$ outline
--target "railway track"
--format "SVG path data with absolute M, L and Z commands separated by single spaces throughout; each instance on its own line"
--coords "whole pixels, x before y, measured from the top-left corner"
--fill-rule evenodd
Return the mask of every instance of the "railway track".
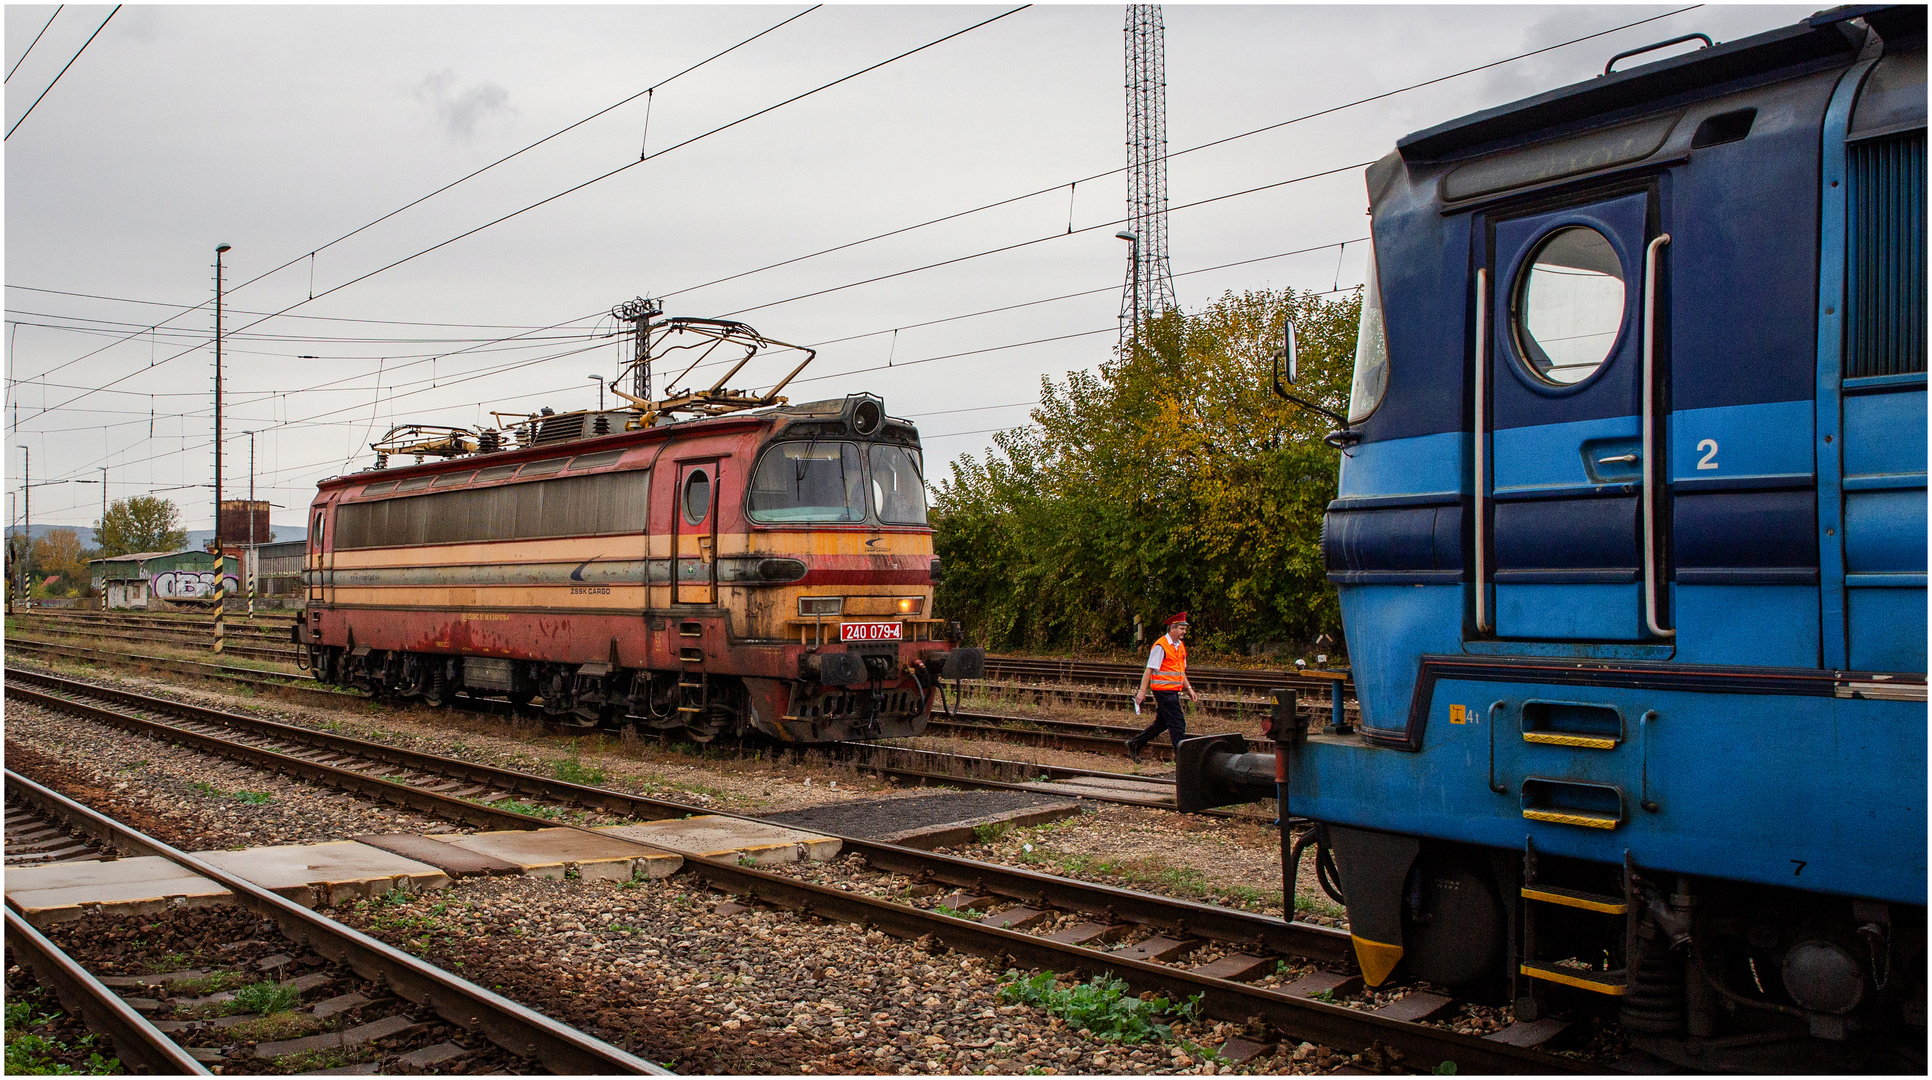
M 839 746 L 801 749 L 801 759 L 812 755 L 849 762 L 865 770 L 914 783 L 1015 791 L 1167 809 L 1175 808 L 1172 778 L 1128 775 L 1099 770 L 1044 766 L 1033 763 L 911 749 L 887 744 L 856 743 Z M 22 699 L 51 708 L 62 707 L 56 698 L 79 699 L 93 696 L 127 705 L 135 718 L 168 727 L 185 725 L 190 737 L 201 737 L 203 747 L 214 748 L 221 738 L 219 729 L 234 726 L 235 715 L 23 669 L 7 668 L 9 681 L 21 685 Z M 311 729 L 259 720 L 248 732 L 249 746 L 285 754 L 290 740 Z M 203 676 L 258 685 L 286 686 L 334 699 L 334 703 L 364 701 L 363 697 L 294 684 L 270 683 L 251 677 L 226 674 L 218 665 L 196 665 L 213 670 Z M 331 774 L 305 755 L 306 766 L 256 754 L 249 762 L 324 783 Z M 159 728 L 100 712 L 93 716 L 147 734 L 167 737 Z M 493 710 L 507 707 L 501 703 L 458 698 L 453 706 Z M 1211 815 L 1246 819 L 1256 816 L 1239 811 L 1212 811 Z M 434 807 L 403 803 L 423 812 L 435 812 Z M 508 792 L 496 792 L 483 801 L 510 797 Z M 420 783 L 422 776 L 404 776 L 404 783 Z M 336 751 L 354 742 L 330 745 L 322 748 Z M 463 791 L 457 798 L 473 798 L 481 792 Z M 377 787 L 364 792 L 377 795 L 390 789 Z M 166 658 L 152 657 L 152 663 L 171 663 Z M 125 654 L 101 654 L 118 661 Z M 40 688 L 53 688 L 52 697 Z
M 31 612 L 16 612 L 10 617 L 20 622 L 37 625 L 61 626 L 89 630 L 131 631 L 135 630 L 198 635 L 204 639 L 212 635 L 212 616 L 121 616 L 96 612 L 54 614 L 44 609 Z M 243 636 L 278 642 L 287 642 L 295 619 L 249 619 L 243 614 L 230 612 L 224 622 L 225 637 Z
M 978 739 L 1043 748 L 1114 755 L 1122 752 L 1122 741 L 1140 731 L 1139 727 L 994 714 L 964 712 L 951 719 L 934 719 L 926 729 L 929 735 Z M 305 674 L 275 672 L 163 656 L 90 649 L 60 642 L 10 637 L 6 647 L 29 656 L 58 656 L 107 663 L 141 663 L 200 677 L 241 684 L 290 690 L 313 695 L 332 704 L 366 701 L 363 695 L 321 686 Z M 1157 762 L 1172 761 L 1172 747 L 1159 742 L 1146 745 L 1142 756 Z M 468 704 L 467 699 L 458 698 L 452 703 L 458 708 Z
M 904 938 L 925 938 L 1007 963 L 1085 975 L 1114 974 L 1138 991 L 1155 991 L 1178 1000 L 1200 994 L 1205 1015 L 1238 1023 L 1257 1017 L 1283 1037 L 1357 1051 L 1380 1045 L 1419 1063 L 1454 1062 L 1460 1070 L 1541 1073 L 1587 1071 L 1588 1063 L 1495 1039 L 1460 1034 L 1426 1022 L 1461 1003 L 1419 990 L 1380 1010 L 1352 1009 L 1307 996 L 1317 990 L 1345 992 L 1354 979 L 1348 935 L 1333 929 L 856 838 L 839 837 L 846 853 L 861 856 L 868 872 L 957 889 L 940 911 L 719 860 L 686 856 L 685 869 L 739 899 L 869 925 Z M 494 828 L 586 827 L 502 811 L 428 789 L 476 788 L 642 820 L 717 813 L 710 809 L 451 759 L 269 721 L 132 695 L 33 673 L 10 671 L 5 693 L 125 725 L 160 724 L 166 737 L 190 732 L 192 742 L 227 741 L 230 754 L 268 768 L 290 760 L 332 768 L 357 790 L 429 812 L 448 806 L 459 819 Z M 1266 976 L 1285 960 L 1323 966 L 1287 988 L 1255 986 L 1246 981 Z M 1026 929 L 1055 912 L 1080 914 L 1086 919 L 1066 933 L 1037 934 Z M 230 739 L 134 714 L 151 708 L 232 732 Z M 1204 951 L 1220 954 L 1208 964 L 1190 964 L 1187 958 Z M 243 743 L 244 735 L 281 744 L 280 748 Z M 328 766 L 327 757 L 362 759 Z M 369 774 L 379 771 L 402 778 L 400 783 Z
M 335 703 L 366 701 L 365 695 L 323 686 L 306 673 L 284 672 L 189 660 L 178 657 L 86 648 L 71 643 L 9 636 L 5 648 L 28 656 L 43 657 L 55 656 L 109 664 L 153 666 L 195 676 L 229 682 L 286 689 L 318 695 Z
M 98 839 L 84 835 L 76 835 L 64 820 L 45 811 L 36 803 L 24 799 L 16 799 L 10 788 L 6 796 L 5 831 L 5 866 L 9 868 L 47 865 L 97 858 L 108 850 Z
M 55 636 L 86 640 L 125 642 L 138 645 L 165 645 L 202 650 L 212 649 L 212 631 L 177 632 L 157 630 L 121 631 L 92 627 L 72 627 L 35 620 L 28 623 L 32 628 Z M 271 644 L 267 638 L 251 639 L 226 634 L 223 649 L 224 655 L 293 663 L 301 655 L 292 644 Z M 243 643 L 253 639 L 255 644 Z
M 556 1074 L 670 1074 L 667 1070 L 483 988 L 194 857 L 8 770 L 4 775 L 7 799 L 32 805 L 38 815 L 94 837 L 106 846 L 129 855 L 159 857 L 230 890 L 234 902 L 275 923 L 291 943 L 353 970 L 376 993 L 430 1009 L 453 1025 L 480 1033 L 514 1055 L 535 1060 Z M 111 1037 L 124 1063 L 162 1074 L 211 1075 L 194 1049 L 176 1042 L 104 981 L 88 971 L 9 907 L 5 914 L 6 948 L 96 1031 Z M 371 1025 L 399 1033 L 414 1025 L 403 1013 L 416 1010 L 397 1009 Z M 110 977 L 117 983 L 137 987 L 165 985 L 164 981 Z M 203 1029 L 188 1022 L 170 1022 L 192 1040 Z
M 1133 664 L 996 656 L 987 657 L 987 678 L 967 684 L 975 695 L 998 701 L 1029 701 L 1039 704 L 1067 704 L 1123 711 L 1131 709 L 1132 690 L 1106 688 L 1137 685 L 1141 670 Z M 1199 690 L 1231 692 L 1237 696 L 1206 696 L 1188 706 L 1198 715 L 1245 721 L 1265 716 L 1273 706 L 1267 695 L 1280 688 L 1296 689 L 1303 711 L 1326 710 L 1332 716 L 1335 694 L 1342 694 L 1344 715 L 1356 711 L 1350 685 L 1342 673 L 1269 671 L 1203 668 L 1189 673 Z M 134 643 L 166 643 L 204 650 L 212 643 L 211 620 L 193 616 L 122 616 L 99 613 L 42 614 L 14 615 L 16 622 L 42 631 Z M 277 619 L 274 627 L 252 627 L 231 619 L 225 630 L 224 654 L 294 663 L 301 653 L 286 637 L 293 619 Z

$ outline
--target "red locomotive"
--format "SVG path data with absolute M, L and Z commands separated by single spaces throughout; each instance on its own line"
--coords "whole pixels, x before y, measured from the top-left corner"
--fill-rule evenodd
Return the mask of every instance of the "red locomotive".
M 628 408 L 528 417 L 508 430 L 478 432 L 410 425 L 377 442 L 378 468 L 321 482 L 310 513 L 307 614 L 295 632 L 319 681 L 439 705 L 455 694 L 540 703 L 550 718 L 581 726 L 633 726 L 703 741 L 755 731 L 790 743 L 909 736 L 924 730 L 940 680 L 978 677 L 984 659 L 932 612 L 933 584 L 941 577 L 928 526 L 918 434 L 869 394 L 795 406 L 776 395 L 788 378 L 761 395 L 713 388 L 658 401 L 620 392 Z M 758 351 L 777 344 L 736 323 L 673 318 L 651 328 L 659 339 L 677 333 Z M 384 469 L 386 452 L 441 457 L 433 463 Z

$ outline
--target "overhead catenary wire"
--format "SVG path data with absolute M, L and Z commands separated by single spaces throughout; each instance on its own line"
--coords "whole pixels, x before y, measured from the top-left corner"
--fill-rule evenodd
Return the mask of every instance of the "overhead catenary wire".
M 41 29 L 6 74 L 5 79 L 0 82 L 10 82 L 12 76 L 24 62 L 35 46 L 64 8 L 64 4 L 60 4 Z
M 1628 24 L 1626 26 L 1613 28 L 1610 30 L 1600 31 L 1595 34 L 1589 35 L 1574 40 L 1587 40 L 1592 37 L 1597 37 L 1614 31 L 1620 29 L 1624 29 L 1630 26 L 1639 25 L 1644 22 L 1654 21 L 1656 19 L 1666 18 L 1672 15 L 1681 13 L 1683 11 L 1691 10 L 1691 8 L 1685 8 L 1670 12 Z M 1550 46 L 1522 54 L 1522 56 L 1531 56 L 1540 52 L 1544 52 L 1554 48 L 1559 48 L 1566 44 L 1571 44 L 1575 42 L 1564 42 L 1557 45 Z M 1507 62 L 1507 60 L 1502 61 L 1496 61 L 1486 65 L 1482 65 L 1478 67 L 1469 69 L 1464 72 L 1460 72 L 1455 74 L 1465 74 L 1469 71 L 1479 71 L 1485 68 L 1495 66 L 1495 64 Z M 1438 77 L 1438 79 L 1430 80 L 1424 83 L 1416 84 L 1418 86 L 1423 86 L 1438 82 L 1443 79 L 1455 77 L 1454 75 Z M 1364 101 L 1377 99 L 1388 96 L 1388 94 L 1377 95 L 1371 98 L 1363 99 Z M 924 361 L 901 361 L 898 366 L 904 366 L 909 363 L 918 363 Z M 301 318 L 305 317 L 324 318 L 320 316 L 306 316 L 297 315 L 289 317 Z M 1176 153 L 1185 153 L 1195 149 L 1200 149 L 1203 147 L 1195 147 L 1185 151 L 1179 151 Z M 1271 128 L 1257 129 L 1258 131 L 1263 130 L 1268 130 L 1273 127 L 1277 127 L 1282 125 L 1271 125 Z M 953 316 L 948 319 L 969 317 L 967 316 Z M 1045 302 L 1043 301 L 1029 301 L 1028 304 Z M 1112 291 L 1111 285 L 1108 289 L 1094 291 Z M 855 374 L 860 373 L 855 371 L 841 374 Z M 881 330 L 873 333 L 884 333 L 889 331 Z M 1009 307 L 1016 306 L 1026 306 L 1024 305 L 1009 305 Z M 1401 91 L 1391 91 L 1388 93 L 1396 93 Z M 278 314 L 287 315 L 286 311 Z M 1294 121 L 1284 121 L 1283 123 L 1289 123 Z M 777 301 L 774 303 L 781 303 L 786 301 Z M 894 329 L 900 329 L 903 327 L 895 327 Z M 949 321 L 947 320 L 933 320 L 936 321 Z M 917 272 L 915 270 L 906 272 Z M 839 340 L 849 340 L 847 339 L 836 339 Z M 1215 145 L 1213 144 L 1203 144 L 1206 145 Z M 861 369 L 864 370 L 873 370 L 871 369 Z M 1218 140 L 1222 142 L 1227 140 Z M 851 286 L 842 286 L 846 288 Z M 1069 294 L 1073 296 L 1078 294 Z M 270 317 L 276 317 L 272 315 Z
M 1241 140 L 1500 66 L 1691 11 L 1704 5 L 1695 4 L 1591 33 L 1373 95 L 1356 99 L 1166 154 L 1165 161 Z M 1124 166 L 1009 197 L 848 242 L 661 294 L 661 298 L 676 296 L 951 221 L 1059 191 L 1062 187 L 1069 188 L 1069 214 L 1068 233 L 1074 232 L 1071 216 L 1072 189 L 1079 185 L 1127 172 Z
M 253 323 L 241 328 L 254 327 L 260 323 L 269 319 L 275 319 L 281 315 L 285 315 L 305 303 L 310 303 L 316 299 L 320 299 L 350 287 L 365 281 L 389 270 L 393 270 L 404 265 L 431 253 L 431 251 L 438 251 L 443 247 L 447 247 L 451 243 L 455 243 L 475 235 L 484 230 L 488 230 L 511 219 L 534 210 L 538 207 L 543 207 L 567 195 L 573 195 L 586 187 L 591 187 L 591 185 L 600 184 L 606 180 L 611 180 L 612 176 L 619 176 L 648 160 L 655 160 L 672 152 L 697 142 L 717 134 L 740 125 L 759 116 L 764 116 L 768 112 L 772 112 L 778 108 L 782 108 L 800 100 L 808 99 L 812 95 L 816 95 L 821 92 L 846 82 L 866 74 L 870 71 L 876 71 L 890 64 L 894 64 L 903 59 L 933 47 L 959 37 L 980 28 L 1005 18 L 1008 15 L 1016 14 L 1016 12 L 1024 12 L 1025 8 L 1030 8 L 1030 4 L 1023 4 L 1017 8 L 1013 8 L 1007 12 L 1002 12 L 998 15 L 994 15 L 988 19 L 982 19 L 976 23 L 958 31 L 953 31 L 944 37 L 929 42 L 915 48 L 909 48 L 906 51 L 887 59 L 857 71 L 853 71 L 848 75 L 844 75 L 825 84 L 800 94 L 783 100 L 777 104 L 771 104 L 771 106 L 766 106 L 747 116 L 741 116 L 736 120 L 732 120 L 707 131 L 703 131 L 685 139 L 679 143 L 673 143 L 668 147 L 651 155 L 628 162 L 617 168 L 613 168 L 604 174 L 590 178 L 581 184 L 575 184 L 552 195 L 548 195 L 542 199 L 538 199 L 534 203 L 530 203 L 521 209 L 517 209 L 507 214 L 503 214 L 494 220 L 490 220 L 465 232 L 461 232 L 455 236 L 429 246 L 417 251 L 411 255 L 407 255 L 383 267 L 378 267 L 374 270 L 370 270 L 364 274 L 360 274 L 333 288 L 328 288 L 322 292 L 318 292 L 309 298 L 301 299 L 276 312 L 259 319 Z M 283 269 L 294 266 L 302 259 L 295 259 L 281 268 Z M 177 354 L 167 359 L 179 359 L 183 355 L 187 355 L 187 351 L 182 354 Z M 257 278 L 249 278 L 249 282 L 243 282 L 243 284 L 250 284 L 256 280 L 261 280 L 258 275 Z M 54 406 L 54 408 L 60 408 L 69 402 L 62 402 L 62 406 Z M 104 346 L 104 348 L 112 348 L 112 346 Z M 57 367 L 51 371 L 59 371 Z M 162 363 L 168 363 L 168 361 L 162 361 Z M 73 361 L 68 361 L 68 363 L 73 363 Z M 99 353 L 99 350 L 94 351 Z M 193 353 L 193 350 L 188 351 Z
M 75 53 L 75 54 L 14 124 L 10 126 L 4 137 L 0 137 L 0 142 L 10 139 L 13 134 L 61 79 L 120 9 L 122 5 L 117 4 L 115 7 Z
M 1176 277 L 1185 277 L 1224 269 L 1324 250 L 1329 247 L 1337 247 L 1353 242 L 1357 242 L 1367 238 L 1354 238 L 1348 241 L 1305 247 L 1269 255 L 1234 261 L 1213 266 L 1199 268 L 1182 272 Z M 911 324 L 910 328 L 952 321 L 1029 306 L 1104 292 L 1111 292 L 1115 287 L 1110 285 L 1105 287 L 1036 300 L 1014 305 L 1005 305 L 1001 307 L 928 321 L 916 324 Z M 268 426 L 258 429 L 263 431 L 285 428 L 300 428 L 324 426 L 338 426 L 340 422 L 325 422 L 320 420 L 319 416 L 334 415 L 333 412 L 302 420 L 279 420 L 263 421 Z M 236 402 L 237 408 L 243 408 L 251 403 L 263 400 L 285 400 L 287 395 L 286 391 L 273 391 L 265 394 L 242 391 L 242 399 Z M 515 361 L 473 374 L 486 375 L 528 366 L 528 361 Z M 352 386 L 339 386 L 326 383 L 309 388 L 307 392 L 315 392 L 324 390 L 349 392 L 369 388 Z M 820 347 L 824 345 L 872 336 L 890 331 L 873 331 L 865 334 L 853 335 L 817 343 L 809 347 Z M 132 420 L 105 424 L 90 425 L 84 430 L 90 430 L 97 427 L 103 430 L 129 426 L 138 426 L 140 420 Z M 209 415 L 208 409 L 197 409 L 186 412 L 167 414 L 172 417 L 179 417 L 183 419 Z M 394 384 L 387 388 L 392 392 L 410 386 L 421 386 L 423 382 L 430 382 L 434 389 L 434 379 Z M 84 429 L 38 429 L 36 433 L 54 433 Z M 187 396 L 200 397 L 205 396 L 197 392 L 180 392 L 172 396 Z M 945 359 L 951 357 L 939 357 L 916 361 L 910 363 L 925 363 L 935 359 Z M 148 421 L 152 432 L 154 413 L 150 409 Z M 156 460 L 166 454 L 135 460 L 140 461 Z M 88 410 L 97 413 L 113 412 L 116 410 Z M 112 392 L 125 394 L 134 392 L 117 390 Z M 544 360 L 557 358 L 554 356 L 538 358 Z M 379 379 L 376 389 L 383 389 Z M 856 374 L 861 372 L 847 372 L 839 374 Z M 246 423 L 258 423 L 253 420 L 247 420 Z M 361 376 L 350 376 L 351 380 Z M 345 380 L 334 380 L 337 384 Z M 336 414 L 345 410 L 335 410 Z M 183 446 L 182 452 L 189 448 Z M 483 404 L 481 401 L 473 404 Z M 891 367 L 890 361 L 886 366 Z
M 1058 339 L 1037 339 L 957 353 L 952 353 L 897 363 L 897 367 L 907 367 L 945 360 L 961 358 L 965 356 L 978 355 L 1033 345 L 1047 343 L 1053 340 L 1064 340 L 1109 332 L 1105 329 L 1064 336 Z M 1177 276 L 1183 277 L 1243 265 L 1318 251 L 1344 243 L 1355 242 L 1366 238 L 1354 238 L 1348 241 L 1337 242 L 1300 248 L 1267 256 L 1262 256 L 1183 272 Z M 599 346 L 593 345 L 584 348 L 537 358 L 510 362 L 481 372 L 473 373 L 472 377 L 483 377 L 519 369 L 550 360 L 590 351 Z M 290 428 L 314 425 L 320 418 L 358 409 L 361 406 L 346 406 L 306 417 L 301 420 L 276 422 L 261 430 L 269 430 L 286 427 Z M 122 464 L 134 464 L 157 460 L 179 453 L 185 453 L 191 450 L 199 450 L 212 445 L 212 439 L 207 443 L 197 444 L 191 447 L 185 444 L 176 450 L 133 460 Z M 811 382 L 883 370 L 895 365 L 888 365 L 865 368 L 810 377 L 798 382 Z M 1064 297 L 1049 298 L 1043 301 L 1032 301 L 1028 304 L 1047 302 L 1056 299 L 1062 299 L 1099 292 L 1110 292 L 1116 287 L 1111 285 L 1103 288 L 1065 295 Z M 423 387 L 424 383 L 433 381 L 425 379 L 391 385 L 390 389 L 392 393 L 407 386 Z M 185 413 L 173 414 L 184 419 L 199 416 L 209 415 L 205 410 L 196 410 Z M 332 383 L 324 383 L 307 389 L 311 391 L 329 387 Z M 100 462 L 95 462 L 89 465 L 81 467 L 80 471 L 85 471 L 97 466 Z M 262 397 L 286 397 L 285 393 L 275 392 Z M 399 396 L 409 397 L 423 391 L 418 389 Z M 962 318 L 971 317 L 981 312 L 952 317 L 950 318 Z M 457 382 L 470 381 L 469 377 L 444 384 L 453 385 Z M 952 321 L 949 319 L 931 320 L 937 322 Z M 852 340 L 849 338 L 834 339 L 834 341 Z M 571 385 L 558 390 L 574 389 Z M 1027 305 L 1008 305 L 1007 308 Z M 1006 310 L 1000 307 L 989 311 Z M 875 331 L 871 334 L 883 333 L 887 331 Z M 526 397 L 538 395 L 534 394 L 520 395 Z M 477 402 L 469 404 L 480 405 L 485 402 Z M 348 376 L 349 380 L 361 376 Z M 354 387 L 347 387 L 342 389 L 359 389 Z M 345 381 L 340 379 L 333 382 L 339 383 Z M 855 336 L 872 336 L 868 334 Z M 186 396 L 201 396 L 199 395 L 182 395 Z M 259 397 L 253 400 L 262 400 Z M 419 360 L 414 363 L 424 362 Z M 126 393 L 122 391 L 115 392 Z
M 1623 30 L 1673 16 L 1679 14 L 1701 7 L 1703 5 L 1689 5 L 1689 6 L 1642 19 L 1622 24 L 1621 25 L 1574 38 L 1547 46 L 1517 54 L 1479 65 L 1423 81 L 1389 91 L 1359 99 L 1353 101 L 1330 107 L 1297 117 L 1282 121 L 1246 132 L 1231 136 L 1226 137 L 1185 149 L 1180 151 L 1176 151 L 1168 155 L 1169 159 L 1174 157 L 1204 149 L 1214 146 L 1222 145 L 1236 140 L 1253 136 L 1267 131 L 1271 131 L 1316 117 L 1326 115 L 1362 104 L 1382 99 L 1445 81 L 1481 71 L 1504 64 L 1534 56 L 1546 52 L 1576 44 Z M 854 241 L 846 244 L 840 245 L 817 252 L 772 264 L 753 270 L 708 282 L 703 285 L 695 286 L 681 290 L 677 290 L 672 293 L 667 293 L 663 295 L 675 295 L 684 292 L 693 291 L 698 288 L 708 287 L 709 285 L 721 283 L 721 282 L 731 280 L 751 274 L 778 267 L 791 264 L 791 263 L 841 250 L 861 244 L 910 231 L 914 229 L 926 227 L 926 226 L 939 223 L 944 221 L 953 220 L 959 217 L 1004 205 L 1031 197 L 1035 195 L 1050 191 L 1057 191 L 1060 185 L 1056 183 L 1053 187 L 1041 189 L 1038 191 L 988 204 L 968 210 L 948 215 L 925 222 L 880 234 L 857 241 Z M 1115 174 L 1124 170 L 1120 169 L 1116 169 L 1103 173 L 1095 174 L 1094 176 L 1085 178 L 1071 182 L 1070 187 L 1080 182 L 1084 182 L 1085 180 L 1096 179 Z M 690 140 L 684 142 L 676 145 L 680 146 L 695 140 L 695 138 L 702 138 L 728 127 L 733 126 L 744 121 L 742 119 L 705 133 Z M 299 306 L 299 304 L 274 314 L 277 315 L 285 315 L 295 306 Z M 977 25 L 985 25 L 983 22 L 958 33 L 964 33 L 977 28 Z M 490 223 L 495 224 L 503 220 L 508 220 L 508 217 L 516 216 L 513 214 L 497 220 L 499 221 Z M 669 150 L 661 151 L 657 154 L 648 155 L 650 158 L 654 158 Z M 1010 11 L 994 18 L 1004 18 L 1006 15 L 1014 13 Z M 779 104 L 788 104 L 792 101 L 798 100 L 798 98 L 794 98 Z M 639 161 L 630 163 L 630 165 L 638 164 L 647 159 L 641 158 Z M 755 116 L 771 110 L 767 109 L 759 112 L 751 115 Z M 596 179 L 602 179 L 615 174 L 614 172 Z M 400 261 L 388 267 L 382 268 L 385 269 L 391 268 L 396 265 L 400 265 Z M 806 95 L 800 95 L 800 97 L 807 96 L 811 93 L 816 93 L 817 91 L 809 91 Z M 863 71 L 851 76 L 847 76 L 848 79 L 856 76 L 856 74 L 863 74 Z M 426 253 L 431 249 L 427 249 L 423 252 L 416 253 L 419 255 Z M 342 286 L 338 286 L 338 288 L 344 287 L 348 284 L 353 284 L 354 280 Z M 250 279 L 251 281 L 260 280 L 259 276 L 254 279 Z M 523 209 L 527 210 L 541 203 Z M 595 179 L 586 183 L 596 183 Z M 1022 10 L 1024 8 L 1017 8 L 1013 11 Z M 827 87 L 837 84 L 826 84 Z M 490 225 L 486 225 L 481 228 L 488 228 Z M 800 14 L 808 14 L 810 9 L 808 11 Z M 515 213 L 520 213 L 525 212 L 520 210 Z M 293 265 L 293 261 L 290 263 L 284 265 Z M 383 271 L 379 270 L 373 273 L 379 273 Z M 820 91 L 826 87 L 819 87 Z M 782 21 L 779 26 L 785 25 Z M 615 172 L 620 172 L 624 170 L 620 169 Z M 552 196 L 553 199 L 561 196 Z M 408 258 L 414 258 L 418 256 L 411 256 Z M 752 308 L 747 310 L 756 310 L 756 308 Z M 308 299 L 314 299 L 313 295 Z M 446 241 L 445 243 L 454 242 L 452 241 Z M 668 149 L 676 149 L 675 145 L 674 147 Z M 794 19 L 800 16 L 793 16 Z M 173 359 L 176 357 L 171 357 L 168 359 Z M 572 191 L 577 190 L 573 187 Z M 986 20 L 990 22 L 995 20 Z M 949 36 L 958 36 L 956 34 Z M 921 47 L 930 47 L 930 45 Z M 886 61 L 887 64 L 892 61 Z M 944 264 L 935 264 L 939 266 Z M 70 364 L 75 361 L 69 361 Z M 58 370 L 58 368 L 49 370 Z M 863 283 L 854 283 L 856 284 L 864 284 Z M 725 55 L 721 53 L 717 55 Z M 909 53 L 901 55 L 909 55 Z M 772 106 L 775 108 L 780 106 Z M 628 164 L 625 168 L 629 168 Z M 111 345 L 103 347 L 111 347 Z M 580 187 L 585 185 L 578 185 Z M 941 39 L 942 41 L 947 39 Z M 250 324 L 251 326 L 256 324 Z M 455 238 L 460 239 L 461 237 Z
M 1030 239 L 890 273 L 812 291 L 727 312 L 723 317 L 730 317 L 909 275 L 1058 240 L 1120 225 L 1130 219 L 1120 218 L 1078 229 L 1071 233 L 1054 232 Z M 1209 197 L 1169 207 L 1171 213 L 1368 167 L 1372 160 L 1353 163 L 1237 191 Z
M 317 254 L 466 182 L 533 149 L 631 102 L 646 92 L 635 94 L 569 125 L 411 201 L 278 266 L 226 290 L 233 293 L 308 259 L 311 264 L 311 277 L 308 300 L 316 299 L 313 287 L 313 262 Z M 822 7 L 814 5 L 677 72 L 648 88 L 654 90 L 695 71 Z M 204 301 L 188 306 L 156 327 L 207 307 L 210 301 Z M 46 374 L 100 353 L 96 350 L 41 373 Z

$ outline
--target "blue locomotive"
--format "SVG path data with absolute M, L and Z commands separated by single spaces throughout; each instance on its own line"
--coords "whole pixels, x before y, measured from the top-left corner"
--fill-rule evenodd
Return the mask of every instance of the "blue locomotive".
M 1338 487 L 1323 528 L 1330 580 L 1338 587 L 1360 704 L 1359 730 L 1277 731 L 1287 809 L 1318 824 L 1319 861 L 1344 899 L 1364 980 L 1378 986 L 1396 970 L 1441 986 L 1491 986 L 1526 1021 L 1553 1011 L 1613 1014 L 1657 1056 L 1709 1066 L 1709 1047 L 1779 1049 L 1885 1030 L 1925 1038 L 1927 823 L 1926 8 L 1860 7 L 1829 10 L 1797 25 L 1643 64 L 1414 133 L 1367 171 L 1375 247 L 1364 303 Z M 1207 739 L 1182 757 L 1195 804 L 1233 799 L 1231 750 Z

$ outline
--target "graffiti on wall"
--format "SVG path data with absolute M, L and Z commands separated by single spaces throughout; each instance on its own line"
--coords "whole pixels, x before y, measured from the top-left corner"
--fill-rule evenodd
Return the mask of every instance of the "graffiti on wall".
M 160 572 L 153 575 L 151 581 L 153 595 L 165 598 L 185 598 L 211 596 L 215 590 L 216 573 L 211 569 L 199 571 L 187 570 L 176 570 Z M 236 574 L 227 574 L 225 578 L 226 591 L 232 596 L 239 592 Z

